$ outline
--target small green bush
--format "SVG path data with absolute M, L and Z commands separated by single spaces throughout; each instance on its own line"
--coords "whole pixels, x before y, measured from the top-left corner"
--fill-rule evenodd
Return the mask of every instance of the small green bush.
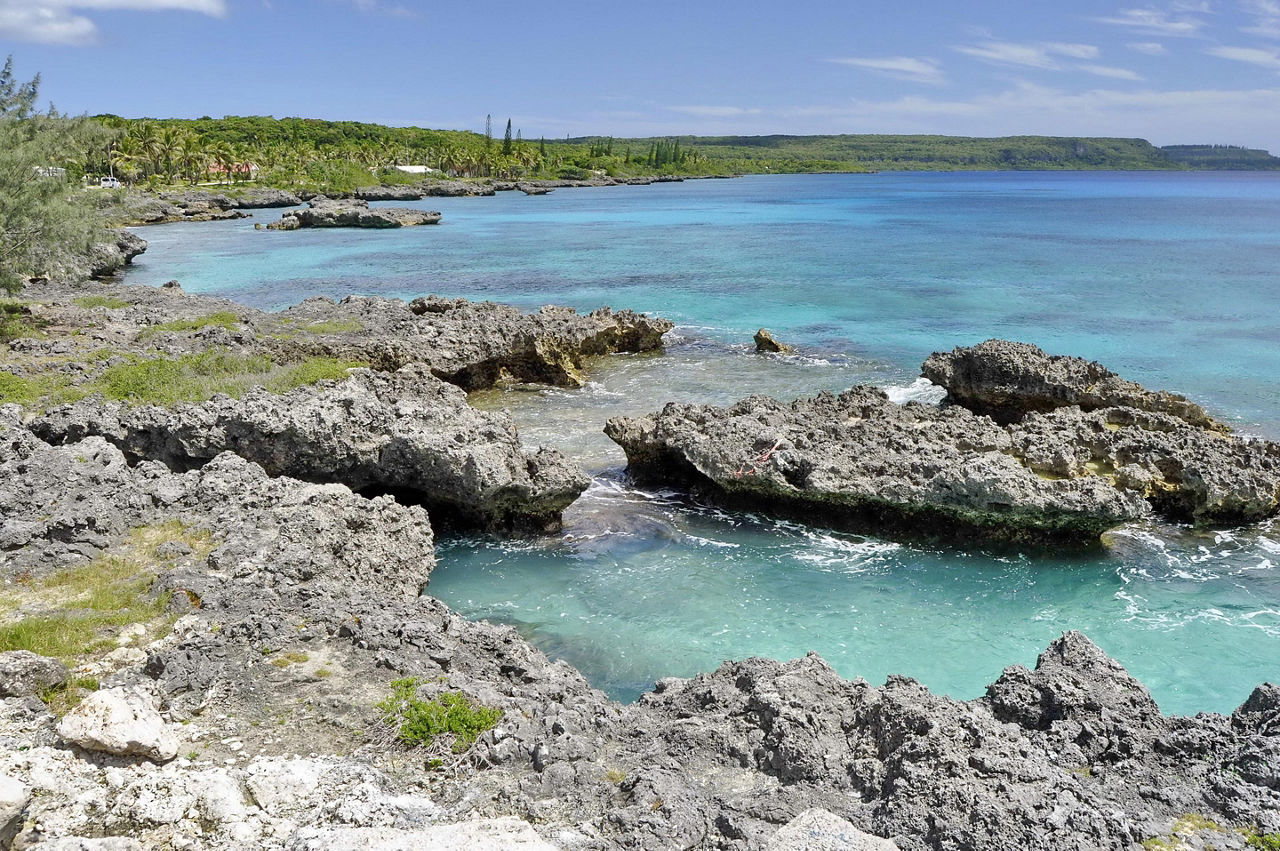
M 480 734 L 494 727 L 503 716 L 502 710 L 473 704 L 462 692 L 445 692 L 434 700 L 424 701 L 417 696 L 418 678 L 410 677 L 392 681 L 392 695 L 377 704 L 384 722 L 395 729 L 397 739 L 409 746 L 430 746 L 439 735 L 453 736 L 453 753 L 462 753 L 472 746 Z
M 119 298 L 111 296 L 97 295 L 92 295 L 74 299 L 73 303 L 80 307 L 87 309 L 99 308 L 118 309 L 128 307 L 130 303 Z
M 204 316 L 185 319 L 178 319 L 148 327 L 139 333 L 139 340 L 145 340 L 166 332 L 173 332 L 177 333 L 193 331 L 212 326 L 217 326 L 229 330 L 235 327 L 240 321 L 238 316 L 234 312 L 224 311 Z
M 1247 838 L 1247 845 L 1252 848 L 1262 849 L 1262 851 L 1280 851 L 1280 833 L 1261 834 L 1254 832 L 1250 832 L 1246 834 Z

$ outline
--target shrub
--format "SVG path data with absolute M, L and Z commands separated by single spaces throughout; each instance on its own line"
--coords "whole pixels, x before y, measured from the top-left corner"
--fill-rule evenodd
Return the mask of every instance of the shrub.
M 502 710 L 473 704 L 462 692 L 445 692 L 433 700 L 423 700 L 417 696 L 419 680 L 413 676 L 392 681 L 392 695 L 377 704 L 385 723 L 395 730 L 396 738 L 408 746 L 430 746 L 442 737 L 452 740 L 451 750 L 456 754 L 462 753 L 472 746 L 480 734 L 494 727 L 503 716 Z

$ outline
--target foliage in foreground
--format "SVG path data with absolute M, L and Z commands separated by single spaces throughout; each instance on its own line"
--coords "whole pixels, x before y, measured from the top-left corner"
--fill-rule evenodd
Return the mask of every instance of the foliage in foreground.
M 0 291 L 16 292 L 27 277 L 54 274 L 88 252 L 97 229 L 89 208 L 77 201 L 67 180 L 67 165 L 96 144 L 95 139 L 106 131 L 99 125 L 84 119 L 71 119 L 52 110 L 38 113 L 39 76 L 23 84 L 15 78 L 11 56 L 0 72 Z
M 463 692 L 445 692 L 433 700 L 423 700 L 416 695 L 420 680 L 413 676 L 392 681 L 392 694 L 375 706 L 382 714 L 383 721 L 395 731 L 396 738 L 405 745 L 429 747 L 441 740 L 456 754 L 463 753 L 473 745 L 480 734 L 494 727 L 503 716 L 502 710 L 473 704 Z

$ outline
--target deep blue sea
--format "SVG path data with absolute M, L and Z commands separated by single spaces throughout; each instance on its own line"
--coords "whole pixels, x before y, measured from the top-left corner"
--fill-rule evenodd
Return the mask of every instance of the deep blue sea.
M 750 654 L 786 659 L 816 649 L 844 675 L 880 683 L 889 672 L 914 676 L 939 693 L 978 696 L 1007 663 L 1027 664 L 1063 629 L 1081 629 L 1144 681 L 1166 712 L 1231 711 L 1263 680 L 1280 681 L 1280 525 L 1211 530 L 1140 524 L 1111 532 L 1100 555 L 1059 557 L 929 548 L 722 512 L 670 492 L 639 491 L 622 474 L 623 455 L 599 432 L 608 416 L 651 411 L 672 400 L 726 403 L 757 392 L 787 398 L 866 382 L 884 387 L 898 400 L 937 398 L 917 372 L 928 353 L 997 336 L 1032 342 L 1049 351 L 1098 359 L 1126 377 L 1186 394 L 1247 433 L 1280 439 L 1280 173 L 905 173 L 867 175 L 777 176 L 452 199 L 429 199 L 416 205 L 444 212 L 440 226 L 396 231 L 253 231 L 281 211 L 258 211 L 254 220 L 144 228 L 149 245 L 128 280 L 155 285 L 176 277 L 190 291 L 224 295 L 261 308 L 280 308 L 315 294 L 444 295 L 508 302 L 529 308 L 552 302 L 589 310 L 604 304 L 662 314 L 679 323 L 664 354 L 603 359 L 583 390 L 512 388 L 475 394 L 474 404 L 510 410 L 528 443 L 557 445 L 595 476 L 593 487 L 568 513 L 564 534 L 530 542 L 445 539 L 429 590 L 468 616 L 512 623 L 547 653 L 568 660 L 614 696 L 630 700 L 662 676 L 686 676 Z M 797 357 L 757 356 L 749 337 L 761 325 L 800 348 Z

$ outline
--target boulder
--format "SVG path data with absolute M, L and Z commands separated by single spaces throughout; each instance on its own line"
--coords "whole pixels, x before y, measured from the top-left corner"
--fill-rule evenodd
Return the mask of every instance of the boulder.
M 23 821 L 23 814 L 31 797 L 31 790 L 16 778 L 0 774 L 0 847 L 7 848 L 21 828 Z
M 1174 416 L 1194 426 L 1220 431 L 1229 430 L 1214 420 L 1199 406 L 1182 396 L 1164 391 L 1151 391 L 1134 382 L 1121 378 L 1101 364 L 1070 356 L 1050 355 L 1032 344 L 993 339 L 972 347 L 959 347 L 950 352 L 931 354 L 922 367 L 922 376 L 947 389 L 947 400 L 1005 423 L 1017 421 L 1030 412 L 1044 412 L 1073 405 L 1087 411 L 1115 407 L 1126 407 Z
M 554 189 L 540 183 L 521 182 L 516 184 L 515 188 L 527 195 L 547 195 L 554 191 Z
M 177 737 L 155 708 L 151 697 L 141 690 L 120 687 L 92 693 L 66 715 L 57 726 L 58 735 L 70 743 L 91 751 L 98 751 L 120 756 L 136 756 L 162 762 L 175 758 L 179 745 Z
M 61 662 L 23 650 L 0 652 L 0 697 L 23 697 L 38 694 L 42 691 L 58 687 L 66 683 L 69 676 L 68 670 Z M 0 537 L 0 546 L 3 546 L 2 537 Z
M 760 328 L 755 334 L 753 338 L 757 352 L 768 353 L 786 353 L 794 351 L 792 347 L 775 339 L 768 330 L 764 328 Z
M 332 228 L 341 227 L 382 229 L 433 224 L 438 224 L 442 213 L 404 208 L 379 207 L 371 208 L 368 201 L 360 199 L 337 200 L 319 197 L 309 202 L 308 208 L 286 212 L 280 221 L 266 227 L 275 230 L 294 230 L 300 228 Z
M 766 845 L 766 851 L 897 851 L 897 846 L 894 842 L 860 831 L 849 822 L 824 809 L 812 808 L 803 812 L 779 830 Z

